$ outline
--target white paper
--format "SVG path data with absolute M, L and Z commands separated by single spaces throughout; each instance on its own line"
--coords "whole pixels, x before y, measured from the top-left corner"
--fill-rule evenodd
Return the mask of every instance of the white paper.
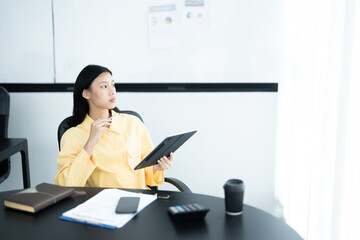
M 185 0 L 184 2 L 184 6 L 182 12 L 182 25 L 187 26 L 204 25 L 208 24 L 208 20 L 207 13 L 205 5 L 205 0 Z
M 178 14 L 176 4 L 170 4 L 166 5 L 162 5 L 150 6 L 149 9 L 148 19 L 149 23 L 149 42 L 150 48 L 164 48 L 175 47 L 179 45 L 178 38 Z
M 135 193 L 117 189 L 105 189 L 96 195 L 85 202 L 70 210 L 64 213 L 63 212 L 63 216 L 82 222 L 84 222 L 99 225 L 103 224 L 120 228 L 126 224 L 129 221 L 138 213 L 155 200 L 158 198 L 153 195 Z M 129 214 L 117 214 L 115 211 L 118 201 L 121 197 L 140 197 L 138 209 L 137 213 Z

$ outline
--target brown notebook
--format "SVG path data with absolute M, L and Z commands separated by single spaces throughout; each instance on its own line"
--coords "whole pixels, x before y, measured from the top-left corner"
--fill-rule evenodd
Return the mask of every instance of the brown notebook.
M 74 189 L 72 188 L 64 187 L 52 184 L 45 183 L 41 183 L 35 187 L 24 190 L 10 196 L 4 198 L 4 206 L 11 208 L 25 211 L 34 213 L 51 205 L 69 196 L 73 193 Z

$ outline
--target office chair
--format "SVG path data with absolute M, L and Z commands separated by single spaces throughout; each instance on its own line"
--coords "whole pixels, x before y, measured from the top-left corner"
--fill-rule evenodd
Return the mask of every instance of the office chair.
M 8 136 L 8 123 L 9 115 L 10 97 L 8 91 L 4 88 L 0 86 L 0 139 L 3 138 L 7 138 Z M 4 181 L 4 180 L 8 178 L 11 168 L 10 158 L 8 158 L 0 162 L 0 183 Z
M 60 124 L 58 128 L 58 141 L 59 151 L 60 149 L 60 143 L 62 135 L 70 128 L 75 126 L 73 123 L 73 118 L 74 117 L 70 116 L 66 118 L 60 123 Z M 180 191 L 185 192 L 191 192 L 191 190 L 180 180 L 175 178 L 165 177 L 164 181 L 173 185 Z M 121 113 L 128 114 L 138 117 L 143 123 L 143 120 L 141 116 L 137 112 L 129 110 L 123 110 L 119 112 Z M 157 186 L 148 186 L 149 188 L 153 190 L 158 190 Z

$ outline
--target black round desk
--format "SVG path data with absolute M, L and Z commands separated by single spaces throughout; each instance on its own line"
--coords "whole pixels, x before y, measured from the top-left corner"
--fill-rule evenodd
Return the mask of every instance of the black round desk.
M 45 239 L 78 240 L 105 239 L 133 239 L 140 240 L 145 239 L 166 240 L 183 239 L 229 240 L 233 239 L 252 240 L 302 240 L 300 236 L 284 222 L 263 211 L 247 205 L 244 206 L 243 214 L 239 216 L 227 216 L 225 212 L 224 199 L 200 194 L 178 192 L 158 191 L 160 195 L 170 194 L 169 200 L 158 199 L 143 210 L 122 228 L 113 230 L 60 220 L 62 213 L 85 201 L 99 192 L 102 188 L 75 188 L 87 192 L 82 196 L 73 196 L 34 214 L 6 208 L 3 205 L 3 198 L 18 191 L 1 192 L 0 196 L 2 209 L 0 211 L 0 239 L 33 239 L 40 240 Z M 177 221 L 171 218 L 168 213 L 168 206 L 187 204 L 198 203 L 211 209 L 203 220 Z M 153 191 L 139 191 L 145 193 L 156 193 Z

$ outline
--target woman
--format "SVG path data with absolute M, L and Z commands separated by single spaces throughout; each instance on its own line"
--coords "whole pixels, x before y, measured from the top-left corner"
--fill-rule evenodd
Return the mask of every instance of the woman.
M 129 188 L 145 189 L 149 186 L 161 185 L 165 179 L 163 171 L 171 167 L 173 158 L 172 152 L 169 157 L 162 157 L 155 166 L 134 171 L 134 168 L 153 148 L 147 129 L 137 117 L 126 114 L 120 114 L 115 106 L 116 100 L 115 84 L 110 70 L 104 67 L 96 65 L 89 65 L 82 70 L 77 78 L 74 88 L 74 100 L 73 117 L 75 126 L 64 133 L 61 140 L 61 149 L 57 161 L 59 171 L 55 178 L 56 184 L 66 186 L 83 186 Z

